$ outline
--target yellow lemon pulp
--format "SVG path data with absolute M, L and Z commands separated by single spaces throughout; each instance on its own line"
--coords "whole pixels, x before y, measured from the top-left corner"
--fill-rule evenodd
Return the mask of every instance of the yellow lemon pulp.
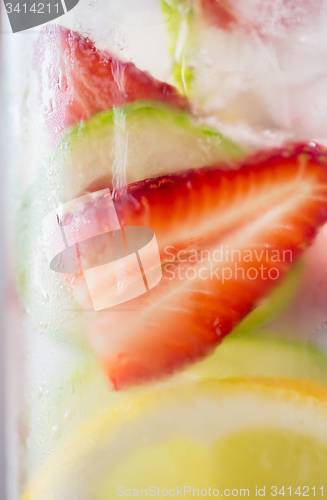
M 46 385 L 41 398 L 37 394 L 30 402 L 30 413 L 29 442 L 26 452 L 26 473 L 28 478 L 36 473 L 40 463 L 55 448 L 66 442 L 72 432 L 101 413 L 132 399 L 136 399 L 146 392 L 157 390 L 164 385 L 176 386 L 182 381 L 208 378 L 223 379 L 243 376 L 280 378 L 284 377 L 310 379 L 327 385 L 327 355 L 311 345 L 284 339 L 259 331 L 259 332 L 241 334 L 233 333 L 226 337 L 213 354 L 206 359 L 197 363 L 174 377 L 162 382 L 135 388 L 129 391 L 117 392 L 110 391 L 108 382 L 98 365 L 91 356 L 82 358 L 78 368 L 69 376 L 60 376 Z
M 166 488 L 175 497 L 177 485 L 185 497 L 200 496 L 209 496 L 209 487 L 213 496 L 218 496 L 217 489 L 222 496 L 243 496 L 249 498 L 260 496 L 273 496 L 276 487 L 280 492 L 283 487 L 286 494 L 293 491 L 293 496 L 298 487 L 303 495 L 307 486 L 312 497 L 316 488 L 318 496 L 321 489 L 327 482 L 327 447 L 312 437 L 303 436 L 299 433 L 276 428 L 262 428 L 243 431 L 221 439 L 211 446 L 199 442 L 176 439 L 169 442 L 150 447 L 144 446 L 131 455 L 124 463 L 117 466 L 101 481 L 94 497 L 98 500 L 105 500 L 116 497 L 117 493 L 135 492 L 135 496 L 156 491 L 163 492 Z M 204 493 L 198 495 L 197 491 Z
M 81 428 L 63 445 L 51 454 L 25 492 L 24 500 L 77 500 L 107 500 L 118 497 L 126 490 L 135 496 L 148 496 L 150 487 L 166 490 L 184 486 L 209 491 L 233 488 L 248 488 L 250 497 L 255 498 L 255 487 L 305 487 L 317 489 L 327 484 L 327 389 L 307 381 L 278 381 L 263 379 L 236 379 L 223 381 L 207 380 L 185 384 L 143 397 L 138 401 L 110 410 Z M 191 499 L 193 490 L 185 492 Z

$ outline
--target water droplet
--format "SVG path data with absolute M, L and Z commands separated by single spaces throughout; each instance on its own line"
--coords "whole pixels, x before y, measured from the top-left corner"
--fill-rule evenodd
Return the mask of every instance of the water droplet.
M 68 84 L 67 77 L 60 71 L 58 80 L 57 85 L 59 89 L 62 93 L 66 92 L 67 88 L 68 88 Z
M 64 415 L 64 419 L 68 421 L 69 419 L 70 421 L 71 415 L 71 414 L 69 410 L 67 409 Z

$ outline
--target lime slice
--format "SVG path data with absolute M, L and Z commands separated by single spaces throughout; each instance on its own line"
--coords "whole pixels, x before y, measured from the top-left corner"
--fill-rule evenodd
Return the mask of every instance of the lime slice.
M 285 377 L 314 380 L 327 385 L 327 355 L 312 344 L 299 342 L 282 338 L 270 332 L 258 331 L 241 335 L 235 332 L 225 338 L 212 355 L 189 368 L 186 373 L 193 378 L 215 377 L 219 379 L 223 378 L 243 376 L 260 376 L 280 378 Z
M 211 165 L 240 157 L 245 152 L 239 146 L 212 128 L 198 125 L 188 113 L 163 103 L 152 101 L 137 101 L 123 107 L 96 114 L 87 121 L 70 132 L 59 146 L 53 160 L 55 168 L 65 176 L 62 191 L 58 193 L 62 201 L 73 199 L 101 179 L 105 187 L 111 188 L 117 179 L 117 171 L 121 174 L 127 184 L 147 178 L 193 168 Z
M 49 456 L 30 483 L 23 496 L 23 500 L 61 500 L 80 499 L 108 500 L 129 489 L 128 495 L 141 496 L 141 489 L 149 491 L 154 486 L 162 492 L 180 487 L 191 486 L 184 496 L 192 498 L 192 488 L 219 490 L 222 494 L 225 488 L 245 488 L 249 490 L 248 498 L 255 498 L 256 487 L 268 489 L 270 495 L 273 487 L 316 488 L 327 486 L 327 388 L 305 381 L 279 381 L 259 379 L 206 380 L 183 385 L 148 395 L 140 399 L 108 411 L 77 430 L 73 436 Z
M 242 334 L 253 331 L 265 325 L 285 311 L 291 304 L 299 287 L 303 274 L 305 266 L 303 261 L 299 261 L 291 270 L 279 286 L 272 291 L 269 296 L 265 297 L 258 306 L 249 314 L 243 320 L 233 331 L 234 334 Z

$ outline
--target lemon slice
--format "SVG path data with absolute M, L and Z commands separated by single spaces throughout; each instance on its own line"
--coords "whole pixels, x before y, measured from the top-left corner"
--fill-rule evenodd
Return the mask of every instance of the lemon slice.
M 327 385 L 327 354 L 310 344 L 289 340 L 261 331 L 254 333 L 232 334 L 227 336 L 211 356 L 193 365 L 189 369 L 163 381 L 126 391 L 112 391 L 108 382 L 101 368 L 91 356 L 84 355 L 80 357 L 73 356 L 69 358 L 73 362 L 74 370 L 61 371 L 55 376 L 43 377 L 46 382 L 40 395 L 38 385 L 28 403 L 29 438 L 26 447 L 26 472 L 29 477 L 34 474 L 45 457 L 55 448 L 66 442 L 72 432 L 103 412 L 133 398 L 139 398 L 141 394 L 163 386 L 173 386 L 182 382 L 207 378 L 224 379 L 234 377 L 269 377 L 277 379 L 286 378 L 308 379 Z M 67 356 L 67 346 L 63 347 Z
M 265 488 L 267 497 L 276 488 L 300 488 L 301 494 L 306 487 L 319 496 L 327 484 L 327 389 L 313 382 L 265 379 L 237 379 L 219 381 L 210 379 L 184 384 L 142 397 L 138 400 L 107 411 L 81 428 L 45 461 L 23 495 L 23 500 L 108 500 L 122 496 L 142 496 L 148 496 L 155 491 L 157 496 L 172 496 L 177 487 L 187 487 L 184 497 L 194 497 L 192 488 L 211 492 L 211 496 L 223 496 L 225 489 L 246 490 L 243 496 L 256 498 L 256 488 Z

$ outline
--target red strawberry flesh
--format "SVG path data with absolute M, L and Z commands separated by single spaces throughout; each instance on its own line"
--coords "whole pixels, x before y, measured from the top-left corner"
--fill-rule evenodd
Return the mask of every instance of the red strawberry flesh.
M 186 98 L 180 95 L 173 86 L 155 79 L 147 73 L 140 70 L 131 62 L 123 62 L 106 52 L 102 52 L 97 49 L 93 42 L 77 33 L 50 23 L 42 32 L 37 43 L 36 50 L 35 64 L 39 75 L 42 103 L 46 119 L 50 129 L 56 132 L 82 119 L 86 120 L 94 114 L 101 111 L 110 109 L 138 99 L 150 99 L 163 101 L 179 108 L 185 109 L 189 106 Z
M 121 225 L 148 226 L 155 231 L 162 259 L 170 259 L 163 266 L 163 279 L 157 286 L 145 294 L 125 304 L 112 313 L 103 313 L 91 324 L 89 334 L 92 345 L 101 359 L 112 382 L 117 389 L 170 374 L 209 354 L 221 341 L 259 302 L 283 278 L 297 258 L 312 242 L 320 226 L 327 221 L 327 152 L 318 145 L 311 143 L 290 146 L 283 149 L 258 153 L 242 162 L 235 171 L 222 170 L 223 165 L 164 176 L 130 185 L 116 197 L 115 205 Z M 212 257 L 221 247 L 225 252 L 220 260 Z M 227 247 L 230 255 L 233 250 L 236 261 L 225 255 Z M 198 260 L 189 258 L 196 253 Z M 251 252 L 251 259 L 245 258 Z

